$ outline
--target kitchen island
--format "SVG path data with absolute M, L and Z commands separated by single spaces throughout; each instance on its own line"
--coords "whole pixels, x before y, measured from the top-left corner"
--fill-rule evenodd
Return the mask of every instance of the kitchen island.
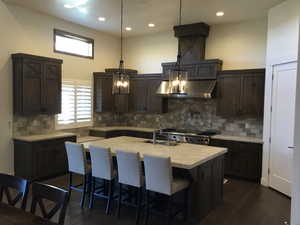
M 193 220 L 198 220 L 203 218 L 211 211 L 223 202 L 223 189 L 224 167 L 224 155 L 228 149 L 224 148 L 215 147 L 182 143 L 174 146 L 170 146 L 161 144 L 153 144 L 149 143 L 149 139 L 121 136 L 122 137 L 111 138 L 93 142 L 88 142 L 84 143 L 85 149 L 88 149 L 90 145 L 110 148 L 114 156 L 116 150 L 122 150 L 132 152 L 139 152 L 142 160 L 144 154 L 147 154 L 171 158 L 171 162 L 174 169 L 174 176 L 183 176 L 192 180 L 192 186 L 190 192 L 190 204 L 189 208 L 190 218 Z

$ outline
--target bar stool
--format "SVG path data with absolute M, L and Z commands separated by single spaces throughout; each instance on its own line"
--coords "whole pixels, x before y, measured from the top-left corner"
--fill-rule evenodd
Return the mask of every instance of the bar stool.
M 111 204 L 113 200 L 114 190 L 114 180 L 116 177 L 116 172 L 113 168 L 113 164 L 112 159 L 111 152 L 109 148 L 105 148 L 93 146 L 88 147 L 90 151 L 92 170 L 92 185 L 90 199 L 89 208 L 93 208 L 94 199 L 95 197 L 107 199 L 106 214 L 109 214 L 111 209 Z M 106 183 L 108 183 L 108 193 L 103 193 L 105 189 L 102 188 L 97 190 L 96 187 L 96 178 L 103 180 Z
M 83 145 L 71 142 L 66 142 L 65 145 L 67 153 L 68 162 L 69 174 L 69 197 L 70 199 L 72 189 L 77 191 L 82 192 L 80 207 L 83 208 L 85 201 L 87 190 L 88 192 L 89 179 L 91 175 L 91 169 L 90 165 L 87 164 L 86 160 L 86 156 Z M 73 173 L 78 174 L 83 176 L 83 183 L 78 185 L 73 185 Z M 79 187 L 84 186 L 81 188 Z
M 173 196 L 181 191 L 185 191 L 184 208 L 184 219 L 187 220 L 188 196 L 190 181 L 186 179 L 179 179 L 173 178 L 171 163 L 170 157 L 161 157 L 148 155 L 144 155 L 145 178 L 146 182 L 146 215 L 145 224 L 147 225 L 148 223 L 150 211 L 150 192 L 161 194 L 167 196 L 168 201 L 167 208 L 167 225 L 171 224 L 172 219 L 177 213 L 174 216 L 172 207 L 173 205 Z
M 141 162 L 139 153 L 135 153 L 118 150 L 116 154 L 118 169 L 119 186 L 118 205 L 118 210 L 117 214 L 119 219 L 120 215 L 121 205 L 123 204 L 131 206 L 136 207 L 136 224 L 138 224 L 140 219 L 141 214 L 142 202 L 142 197 L 144 181 L 142 174 Z M 123 187 L 124 185 L 130 188 L 134 188 L 136 197 L 135 199 L 136 201 L 135 203 L 131 203 L 128 201 L 122 201 L 123 191 Z

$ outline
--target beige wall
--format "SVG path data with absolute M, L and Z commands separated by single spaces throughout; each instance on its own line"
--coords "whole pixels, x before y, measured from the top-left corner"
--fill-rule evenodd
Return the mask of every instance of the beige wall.
M 0 172 L 13 173 L 13 157 L 11 145 L 12 129 L 11 130 L 12 112 L 12 68 L 10 56 L 13 53 L 21 52 L 39 55 L 43 56 L 59 58 L 64 60 L 63 69 L 63 77 L 88 80 L 92 79 L 92 72 L 97 71 L 103 71 L 105 68 L 118 66 L 119 56 L 119 38 L 115 37 L 90 29 L 77 25 L 52 17 L 45 15 L 16 6 L 12 5 L 6 5 L 0 0 L 0 28 L 2 31 L 0 37 L 0 125 L 1 129 L 0 136 Z M 53 53 L 53 28 L 58 28 L 95 39 L 95 59 L 93 60 Z
M 267 19 L 260 19 L 260 20 L 238 23 L 212 26 L 206 47 L 206 59 L 219 58 L 224 61 L 223 69 L 245 69 L 265 67 L 266 37 L 267 39 Z M 157 73 L 161 72 L 161 62 L 175 61 L 177 52 L 177 40 L 174 36 L 173 31 L 168 31 L 151 35 L 128 38 L 125 43 L 126 48 L 125 55 L 126 63 L 129 67 L 138 69 L 140 73 Z

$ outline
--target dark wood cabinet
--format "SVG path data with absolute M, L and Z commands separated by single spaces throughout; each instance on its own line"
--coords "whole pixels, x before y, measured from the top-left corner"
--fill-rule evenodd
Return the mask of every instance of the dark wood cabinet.
M 129 107 L 131 112 L 154 113 L 163 113 L 167 111 L 166 101 L 160 96 L 156 94 L 158 88 L 161 82 L 161 78 L 162 78 L 161 74 L 145 74 L 141 75 L 131 76 L 130 84 Z
M 252 143 L 232 141 L 224 140 L 212 139 L 210 145 L 218 147 L 225 147 L 229 149 L 225 156 L 225 175 L 230 176 L 242 178 L 255 181 L 259 183 L 261 178 L 262 164 L 262 144 L 256 143 Z
M 238 116 L 263 117 L 264 97 L 265 71 L 265 69 L 255 69 L 253 70 L 245 70 L 223 71 L 219 72 L 217 83 L 217 99 L 218 103 L 217 108 L 217 114 L 220 116 L 231 117 Z
M 36 114 L 57 114 L 61 112 L 61 93 L 62 81 L 61 74 L 62 60 L 44 57 L 36 56 L 25 54 L 12 54 L 13 64 L 13 76 L 14 108 L 14 113 L 27 115 Z
M 55 139 L 38 141 L 34 141 L 14 140 L 14 155 L 15 175 L 30 180 L 29 181 L 46 179 L 54 176 L 66 173 L 68 169 L 68 165 L 66 152 L 65 147 L 65 142 L 68 141 L 76 142 L 76 136 L 71 136 L 69 137 L 59 138 Z
M 96 72 L 98 73 L 94 73 L 94 111 L 97 112 L 128 112 L 128 96 L 126 95 L 113 95 L 112 90 L 113 79 L 112 74 L 102 73 Z

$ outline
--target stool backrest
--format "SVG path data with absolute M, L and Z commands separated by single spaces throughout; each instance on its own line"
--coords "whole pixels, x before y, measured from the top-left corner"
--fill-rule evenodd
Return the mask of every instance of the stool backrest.
M 148 155 L 144 155 L 145 178 L 146 182 L 146 189 L 152 191 L 163 194 L 170 195 L 172 194 L 172 188 L 173 176 L 172 172 L 171 161 L 169 157 L 163 157 Z
M 116 153 L 117 160 L 118 170 L 119 183 L 123 184 L 137 187 L 141 187 L 142 185 L 141 163 L 139 153 L 128 152 L 119 150 Z
M 109 180 L 112 180 L 113 176 L 113 164 L 112 159 L 111 152 L 109 148 L 98 147 L 94 146 L 90 146 L 89 148 L 90 152 L 92 168 L 92 176 L 98 178 Z
M 29 187 L 29 182 L 26 180 L 18 177 L 5 174 L 0 174 L 0 202 L 4 201 L 3 200 L 4 195 L 5 196 L 9 205 L 14 206 L 19 202 L 21 202 L 21 209 L 25 210 L 26 208 L 27 198 Z M 17 194 L 14 196 L 12 196 L 11 190 L 17 191 Z
M 38 183 L 33 183 L 32 186 L 32 198 L 31 213 L 34 214 L 36 213 L 37 206 L 39 206 L 42 216 L 45 219 L 50 220 L 60 211 L 58 218 L 58 223 L 59 225 L 63 225 L 64 223 L 68 201 L 68 192 L 62 189 L 52 186 L 44 184 Z M 50 210 L 45 207 L 43 200 L 47 200 L 55 203 L 55 206 Z
M 84 175 L 87 173 L 86 162 L 86 157 L 83 145 L 71 142 L 66 142 L 65 145 L 67 153 L 68 163 L 69 168 L 69 172 L 71 172 L 79 174 Z

